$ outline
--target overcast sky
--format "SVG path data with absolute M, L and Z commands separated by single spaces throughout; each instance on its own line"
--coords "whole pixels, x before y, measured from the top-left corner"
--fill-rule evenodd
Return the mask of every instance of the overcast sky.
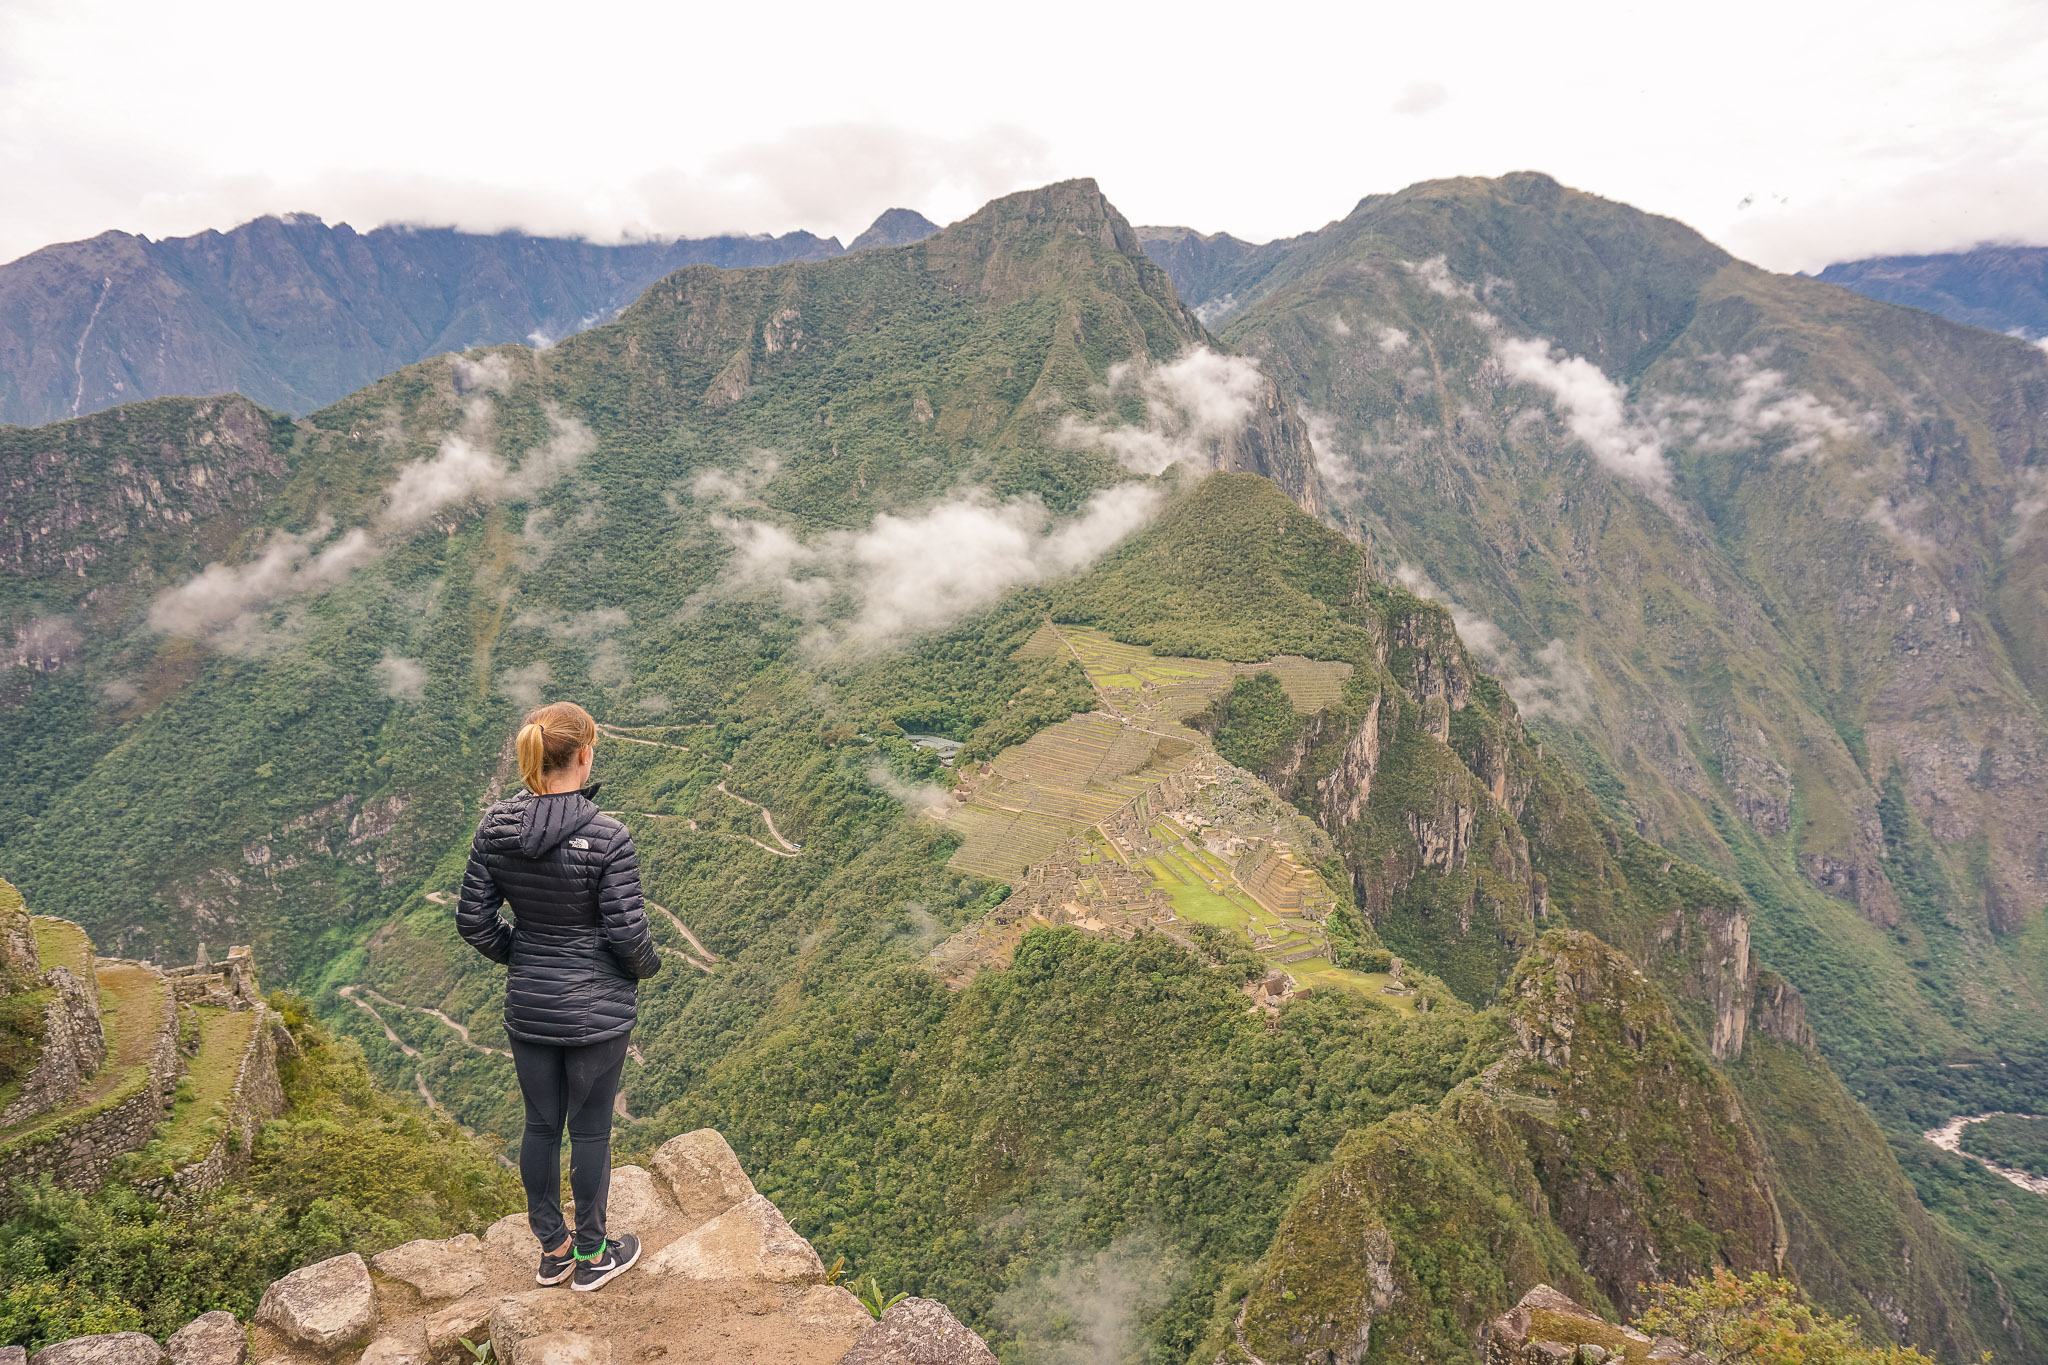
M 1639 3 L 1102 3 L 707 6 L 589 0 L 549 4 L 368 0 L 317 6 L 231 1 L 0 0 L 0 260 L 111 228 L 168 237 L 294 209 L 367 228 L 390 219 L 592 235 L 810 229 L 848 239 L 885 207 L 904 204 L 946 223 L 999 192 L 1089 174 L 1134 222 L 1187 224 L 1261 240 L 1321 226 L 1372 193 L 1435 177 L 1540 168 L 1577 187 L 1681 218 L 1745 257 L 1788 271 L 1871 253 L 1959 248 L 1984 239 L 2048 243 L 2048 4 L 2015 0 Z

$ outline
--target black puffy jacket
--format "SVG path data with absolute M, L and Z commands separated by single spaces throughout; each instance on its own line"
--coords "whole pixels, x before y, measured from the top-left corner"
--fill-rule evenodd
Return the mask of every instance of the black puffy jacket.
M 646 922 L 634 843 L 623 823 L 598 811 L 594 785 L 580 792 L 544 795 L 524 793 L 489 807 L 477 830 L 457 909 L 458 932 L 491 961 L 510 964 L 504 1020 L 508 1034 L 521 1042 L 576 1047 L 607 1041 L 628 1032 L 636 1021 L 636 981 L 655 975 L 662 963 Z M 515 919 L 509 924 L 497 914 L 498 906 L 509 902 Z

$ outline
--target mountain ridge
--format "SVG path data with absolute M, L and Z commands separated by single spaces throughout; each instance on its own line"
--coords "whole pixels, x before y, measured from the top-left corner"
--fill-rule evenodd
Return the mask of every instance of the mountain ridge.
M 268 406 L 302 414 L 436 352 L 514 341 L 552 341 L 614 315 L 655 279 L 686 263 L 747 267 L 842 255 L 839 241 L 799 231 L 776 237 L 735 235 L 602 245 L 578 239 L 389 224 L 364 233 L 305 214 L 260 217 L 231 230 L 158 240 L 112 231 L 78 242 L 52 245 L 0 266 L 0 422 L 31 426 L 150 397 L 238 392 Z M 899 236 L 908 224 L 885 216 Z
M 2048 247 L 2007 244 L 1984 244 L 1965 252 L 1879 257 L 1832 263 L 1817 274 L 1819 279 L 1886 302 L 1923 309 L 1959 322 L 2038 342 L 2048 337 Z

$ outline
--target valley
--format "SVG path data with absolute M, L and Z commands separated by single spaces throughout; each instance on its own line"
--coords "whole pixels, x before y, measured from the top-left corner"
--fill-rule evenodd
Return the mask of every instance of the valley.
M 598 717 L 600 804 L 633 827 L 664 970 L 646 983 L 614 1143 L 625 1162 L 712 1127 L 823 1260 L 936 1299 L 1018 1360 L 1087 1344 L 1046 1302 L 1132 1283 L 1120 1351 L 1155 1360 L 1300 1362 L 1349 1342 L 1370 1360 L 1475 1358 L 1490 1324 L 1539 1280 L 1617 1318 L 1641 1309 L 1644 1281 L 1728 1269 L 1791 1275 L 1823 1306 L 1948 1361 L 2045 1358 L 2037 1211 L 1987 1197 L 1988 1172 L 1917 1135 L 1954 1113 L 2028 1107 L 2042 1030 L 2028 547 L 1985 551 L 1995 584 L 1902 533 L 2002 542 L 2040 445 L 2030 404 L 2044 362 L 1740 267 L 1672 225 L 1525 176 L 1382 196 L 1330 237 L 1208 259 L 1200 313 L 1092 181 L 1008 195 L 936 234 L 823 259 L 666 273 L 613 319 L 544 347 L 492 346 L 412 362 L 298 421 L 239 400 L 160 399 L 0 436 L 11 504 L 1 598 L 20 643 L 0 718 L 22 770 L 0 800 L 0 870 L 118 953 L 182 961 L 201 940 L 247 942 L 372 1076 L 481 1136 L 472 1183 L 487 1191 L 522 1120 L 499 1015 L 503 975 L 455 937 L 450 904 L 480 808 L 517 785 L 506 737 L 536 699 L 573 695 Z M 1576 359 L 1668 425 L 1645 483 L 1541 376 Z M 1774 418 L 1729 433 L 1722 387 L 1748 384 Z M 1912 409 L 1925 428 L 1857 427 L 1863 412 Z M 1896 345 L 1939 373 L 1907 385 Z

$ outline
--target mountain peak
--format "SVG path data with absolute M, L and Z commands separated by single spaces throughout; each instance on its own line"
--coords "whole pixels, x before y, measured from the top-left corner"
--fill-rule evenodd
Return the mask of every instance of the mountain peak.
M 899 207 L 885 210 L 869 228 L 854 239 L 849 250 L 910 245 L 936 234 L 941 228 L 917 211 Z
M 1132 256 L 1142 255 L 1142 249 L 1133 227 L 1107 199 L 1093 178 L 1079 178 L 1022 191 L 993 200 L 953 228 L 967 230 L 969 235 L 1008 236 L 1018 230 L 1064 230 L 1098 238 L 1104 245 Z

